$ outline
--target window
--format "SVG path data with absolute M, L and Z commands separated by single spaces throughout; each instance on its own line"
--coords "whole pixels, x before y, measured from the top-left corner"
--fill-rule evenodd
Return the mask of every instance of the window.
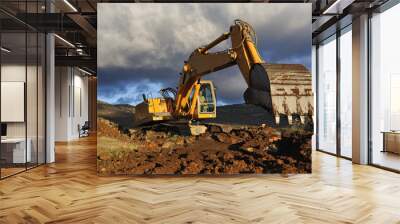
M 371 88 L 370 107 L 370 121 L 371 119 L 370 131 L 372 144 L 371 153 L 371 159 L 373 164 L 393 169 L 400 170 L 400 105 L 398 97 L 400 94 L 400 65 L 398 55 L 400 51 L 400 33 L 398 30 L 398 21 L 400 21 L 400 3 L 382 13 L 374 15 L 371 19 L 371 75 L 370 84 Z
M 340 154 L 345 157 L 352 158 L 352 37 L 351 26 L 350 26 L 342 30 L 340 38 Z
M 6 115 L 1 118 L 2 136 L 0 147 L 0 178 L 4 178 L 11 175 L 18 173 L 45 163 L 45 67 L 45 35 L 39 31 L 22 23 L 9 15 L 0 12 L 1 20 L 5 20 L 0 25 L 0 43 L 1 47 L 0 68 L 0 79 L 1 101 L 0 108 L 1 114 Z M 25 13 L 39 13 L 43 12 L 42 6 L 46 2 L 42 1 L 21 2 L 23 1 L 1 1 L 0 6 L 9 6 L 14 9 L 21 17 Z M 7 25 L 6 21 L 13 26 Z
M 210 113 L 214 112 L 214 105 L 215 107 L 214 99 L 212 94 L 211 85 L 207 83 L 201 85 L 199 93 L 200 111 L 202 113 Z
M 324 151 L 332 153 L 336 153 L 336 40 L 336 36 L 333 36 L 319 45 L 318 52 L 318 121 L 318 134 L 317 138 L 318 144 L 318 149 Z

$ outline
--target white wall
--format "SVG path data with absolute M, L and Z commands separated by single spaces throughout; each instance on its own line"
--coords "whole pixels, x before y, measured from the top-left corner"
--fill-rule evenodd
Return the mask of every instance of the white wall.
M 45 123 L 43 109 L 44 111 L 44 83 L 42 69 L 43 68 L 30 65 L 26 66 L 23 64 L 14 63 L 10 64 L 4 63 L 1 67 L 1 82 L 24 82 L 26 86 L 26 108 L 24 104 L 21 112 L 26 114 L 26 120 L 21 122 L 7 122 L 7 137 L 12 138 L 25 138 L 25 134 L 29 140 L 31 150 L 32 162 L 37 162 L 36 159 L 39 159 L 38 163 L 44 163 L 45 144 L 44 137 L 45 133 L 44 129 Z M 11 108 L 3 107 L 2 111 L 12 110 Z M 1 97 L 7 97 L 6 95 Z
M 12 81 L 25 82 L 26 69 L 25 64 L 21 65 L 15 64 L 11 64 L 7 65 L 2 65 L 1 68 L 1 81 Z M 12 123 L 7 123 L 7 137 L 25 137 L 25 122 L 10 122 Z M 1 110 L 7 110 L 7 108 L 1 108 Z
M 84 74 L 77 69 L 72 67 L 56 67 L 55 100 L 55 141 L 70 141 L 79 138 L 78 125 L 82 126 L 86 120 L 88 122 L 88 77 L 84 76 Z
M 64 141 L 68 140 L 68 134 L 69 130 L 68 121 L 69 114 L 68 109 L 69 106 L 68 101 L 69 101 L 68 90 L 70 84 L 70 80 L 69 71 L 67 67 L 56 67 L 55 70 L 55 115 L 55 141 Z
M 25 64 L 21 65 L 17 64 L 5 64 L 1 66 L 1 82 L 26 82 L 26 72 L 28 72 L 27 97 L 27 103 L 28 137 L 32 137 L 28 135 L 31 133 L 30 130 L 35 130 L 35 138 L 36 136 L 36 130 L 37 116 L 36 112 L 37 102 L 37 95 L 36 90 L 37 80 L 32 77 L 35 76 L 36 78 L 36 66 L 29 66 L 25 67 Z M 25 122 L 7 122 L 7 133 L 9 137 L 25 137 Z M 0 108 L 3 110 L 7 110 L 7 108 Z M 37 105 L 40 107 L 41 105 Z

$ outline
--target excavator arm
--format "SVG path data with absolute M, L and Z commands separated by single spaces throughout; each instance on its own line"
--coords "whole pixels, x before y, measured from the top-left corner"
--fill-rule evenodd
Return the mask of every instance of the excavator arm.
M 193 51 L 183 66 L 177 91 L 172 91 L 174 97 L 153 98 L 145 99 L 143 103 L 136 106 L 135 119 L 140 123 L 151 121 L 162 121 L 175 119 L 180 117 L 196 119 L 216 118 L 216 104 L 214 87 L 211 81 L 200 79 L 204 76 L 231 66 L 237 65 L 248 87 L 244 93 L 244 99 L 246 103 L 262 106 L 275 117 L 275 123 L 284 126 L 294 123 L 308 123 L 312 130 L 313 100 L 311 73 L 301 64 L 273 64 L 265 63 L 258 51 L 256 45 L 256 36 L 252 27 L 247 22 L 236 20 L 228 32 L 223 34 L 212 42 Z M 208 51 L 229 38 L 231 42 L 231 47 L 225 51 L 213 52 Z M 163 96 L 169 91 L 165 89 L 161 91 Z
M 268 64 L 264 62 L 257 49 L 256 44 L 256 37 L 254 29 L 246 22 L 239 20 L 235 20 L 229 32 L 225 33 L 207 45 L 196 49 L 185 62 L 183 67 L 176 97 L 174 110 L 175 116 L 184 116 L 193 115 L 195 111 L 196 103 L 199 92 L 200 79 L 204 76 L 211 73 L 234 65 L 238 66 L 244 79 L 249 87 L 244 93 L 244 99 L 247 104 L 253 104 L 262 106 L 273 114 L 276 119 L 276 123 L 286 122 L 290 124 L 293 118 L 301 122 L 312 117 L 313 111 L 313 97 L 311 85 L 311 75 L 307 69 L 302 65 L 288 64 Z M 231 38 L 231 48 L 218 52 L 209 52 L 209 50 L 221 43 L 221 42 Z

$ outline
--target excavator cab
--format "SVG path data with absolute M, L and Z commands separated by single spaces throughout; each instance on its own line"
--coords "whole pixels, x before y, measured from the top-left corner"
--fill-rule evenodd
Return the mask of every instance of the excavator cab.
M 204 80 L 199 82 L 199 91 L 197 103 L 198 107 L 197 108 L 197 118 L 201 119 L 208 118 L 215 118 L 216 116 L 216 103 L 215 90 L 212 82 L 207 80 Z

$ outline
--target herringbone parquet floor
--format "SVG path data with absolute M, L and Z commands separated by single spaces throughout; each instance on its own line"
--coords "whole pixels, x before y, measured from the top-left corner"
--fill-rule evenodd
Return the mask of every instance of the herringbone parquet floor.
M 97 177 L 96 172 L 96 143 L 94 138 L 86 138 L 85 140 L 57 145 L 57 163 L 43 166 L 19 175 L 0 181 L 0 223 L 375 223 L 400 223 L 400 175 L 367 166 L 352 165 L 350 161 L 336 158 L 316 151 L 313 155 L 313 175 L 295 175 L 287 177 L 276 175 L 221 177 L 154 177 L 150 178 L 126 177 Z

